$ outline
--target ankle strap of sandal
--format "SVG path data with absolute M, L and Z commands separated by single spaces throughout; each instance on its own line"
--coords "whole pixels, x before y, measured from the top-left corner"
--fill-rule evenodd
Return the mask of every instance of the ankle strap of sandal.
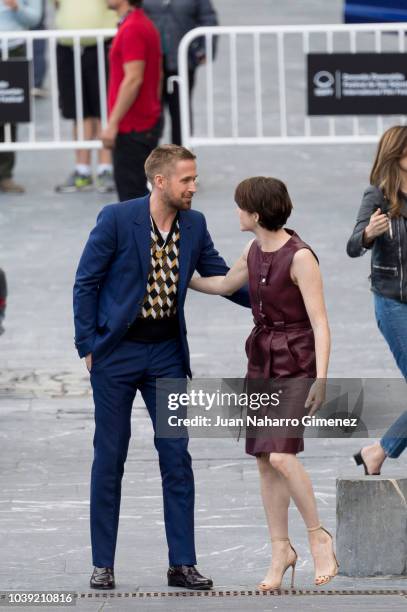
M 275 542 L 279 541 L 284 542 L 289 542 L 289 538 L 288 537 L 284 538 L 280 538 L 276 537 L 277 538 L 271 538 L 271 542 Z
M 318 530 L 323 529 L 322 525 L 320 523 L 317 527 L 309 528 L 307 528 L 307 531 L 310 532 L 314 532 Z

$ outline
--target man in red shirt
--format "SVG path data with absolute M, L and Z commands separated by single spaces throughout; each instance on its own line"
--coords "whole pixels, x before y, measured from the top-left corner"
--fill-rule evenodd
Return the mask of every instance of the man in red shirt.
M 113 148 L 113 160 L 115 181 L 120 201 L 127 200 L 143 196 L 148 192 L 147 188 L 144 163 L 151 151 L 157 146 L 161 132 L 161 105 L 160 101 L 162 64 L 160 37 L 158 31 L 142 10 L 142 0 L 107 0 L 109 8 L 115 10 L 120 18 L 118 32 L 113 40 L 109 57 L 110 75 L 109 80 L 108 101 L 109 119 L 102 136 L 104 147 Z

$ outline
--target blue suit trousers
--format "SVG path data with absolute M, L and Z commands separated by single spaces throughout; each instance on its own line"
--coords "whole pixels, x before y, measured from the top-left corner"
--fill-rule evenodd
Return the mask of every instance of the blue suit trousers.
M 191 460 L 188 450 L 188 438 L 160 438 L 156 436 L 156 378 L 186 378 L 186 372 L 181 345 L 178 339 L 156 343 L 121 341 L 112 353 L 92 365 L 91 378 L 95 407 L 94 457 L 91 478 L 91 505 L 90 509 L 93 564 L 99 567 L 114 567 L 114 561 L 120 512 L 121 484 L 131 433 L 131 410 L 137 390 L 141 393 L 151 418 L 154 430 L 154 442 L 158 455 L 163 487 L 164 517 L 170 565 L 196 565 L 194 537 L 194 482 Z

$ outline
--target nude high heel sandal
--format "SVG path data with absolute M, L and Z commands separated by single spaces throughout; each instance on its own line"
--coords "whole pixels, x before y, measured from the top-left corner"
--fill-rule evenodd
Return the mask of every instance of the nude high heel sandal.
M 334 558 L 335 564 L 335 569 L 333 574 L 321 575 L 316 577 L 314 583 L 317 586 L 325 585 L 333 579 L 338 573 L 339 565 L 332 544 L 332 553 Z M 333 540 L 331 533 L 325 529 L 322 525 L 320 525 L 314 528 L 308 528 L 308 532 L 314 532 L 318 530 L 322 530 Z
M 278 590 L 281 586 L 284 575 L 288 568 L 290 567 L 292 568 L 291 583 L 291 588 L 294 588 L 295 567 L 297 562 L 298 556 L 296 552 L 288 538 L 273 538 L 272 542 L 280 541 L 284 542 L 288 542 L 290 547 L 290 553 L 293 552 L 296 557 L 288 563 L 284 568 L 282 572 L 281 577 L 279 582 L 275 584 L 268 583 L 264 581 L 259 584 L 257 588 L 262 591 Z

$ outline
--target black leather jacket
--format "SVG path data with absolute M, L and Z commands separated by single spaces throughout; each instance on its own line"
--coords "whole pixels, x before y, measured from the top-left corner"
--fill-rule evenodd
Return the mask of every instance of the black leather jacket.
M 363 255 L 367 249 L 372 249 L 371 268 L 371 290 L 390 298 L 396 299 L 402 302 L 407 302 L 407 197 L 403 196 L 403 204 L 400 217 L 391 218 L 391 229 L 375 239 L 367 248 L 363 244 L 363 233 L 370 220 L 371 215 L 379 208 L 386 214 L 389 209 L 389 204 L 380 189 L 374 186 L 369 186 L 364 193 L 353 232 L 347 244 L 347 252 L 350 257 L 357 257 Z

